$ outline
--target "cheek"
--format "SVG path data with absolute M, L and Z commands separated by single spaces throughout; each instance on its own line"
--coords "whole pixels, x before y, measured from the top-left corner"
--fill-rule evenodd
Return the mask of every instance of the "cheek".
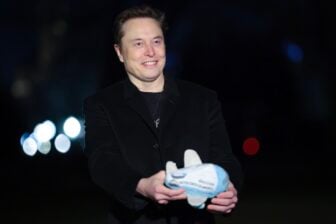
M 129 60 L 133 61 L 137 61 L 141 60 L 143 54 L 141 53 L 143 52 L 137 51 L 131 51 L 133 52 L 129 52 L 128 57 Z
M 165 49 L 162 49 L 160 52 L 161 57 L 164 58 L 165 58 L 165 53 L 166 55 Z

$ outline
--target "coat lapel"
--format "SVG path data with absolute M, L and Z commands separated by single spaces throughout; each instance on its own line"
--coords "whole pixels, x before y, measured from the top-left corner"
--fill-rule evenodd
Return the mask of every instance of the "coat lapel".
M 178 102 L 179 96 L 179 92 L 175 82 L 173 80 L 167 79 L 165 81 L 164 96 L 161 108 L 161 123 L 160 121 L 161 130 L 169 123 L 175 114 L 176 112 L 176 107 Z
M 131 108 L 138 114 L 148 127 L 149 127 L 156 137 L 158 137 L 155 129 L 153 121 L 151 117 L 145 101 L 144 99 L 134 85 L 128 80 L 125 82 L 124 95 L 124 96 L 126 100 L 126 104 Z

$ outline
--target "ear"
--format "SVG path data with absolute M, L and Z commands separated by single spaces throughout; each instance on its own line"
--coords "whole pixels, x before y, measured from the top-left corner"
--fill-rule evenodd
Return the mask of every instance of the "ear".
M 121 52 L 121 48 L 118 44 L 114 44 L 114 48 L 118 57 L 121 63 L 122 62 L 123 63 L 124 62 L 122 53 Z

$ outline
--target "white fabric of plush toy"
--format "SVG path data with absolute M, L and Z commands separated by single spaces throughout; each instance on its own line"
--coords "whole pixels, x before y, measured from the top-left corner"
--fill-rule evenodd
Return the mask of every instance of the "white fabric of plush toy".
M 177 189 L 182 188 L 186 191 L 188 203 L 192 206 L 199 209 L 203 209 L 205 207 L 205 203 L 208 198 L 212 198 L 222 192 L 227 190 L 229 182 L 229 177 L 226 171 L 221 167 L 215 164 L 209 163 L 202 163 L 201 159 L 196 151 L 191 149 L 187 149 L 184 154 L 184 168 L 178 169 L 175 163 L 169 160 L 166 164 L 166 172 L 165 185 L 172 189 Z

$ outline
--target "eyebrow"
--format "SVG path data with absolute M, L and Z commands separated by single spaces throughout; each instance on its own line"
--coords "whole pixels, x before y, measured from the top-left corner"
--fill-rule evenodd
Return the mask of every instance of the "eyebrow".
M 163 36 L 160 35 L 153 38 L 154 39 L 164 39 Z
M 140 41 L 144 40 L 141 38 L 133 38 L 135 39 L 131 39 L 130 42 Z M 163 36 L 159 35 L 157 36 L 156 36 L 153 38 L 151 39 L 163 39 Z
M 128 40 L 131 42 L 142 41 L 144 39 L 139 38 L 136 38 Z

